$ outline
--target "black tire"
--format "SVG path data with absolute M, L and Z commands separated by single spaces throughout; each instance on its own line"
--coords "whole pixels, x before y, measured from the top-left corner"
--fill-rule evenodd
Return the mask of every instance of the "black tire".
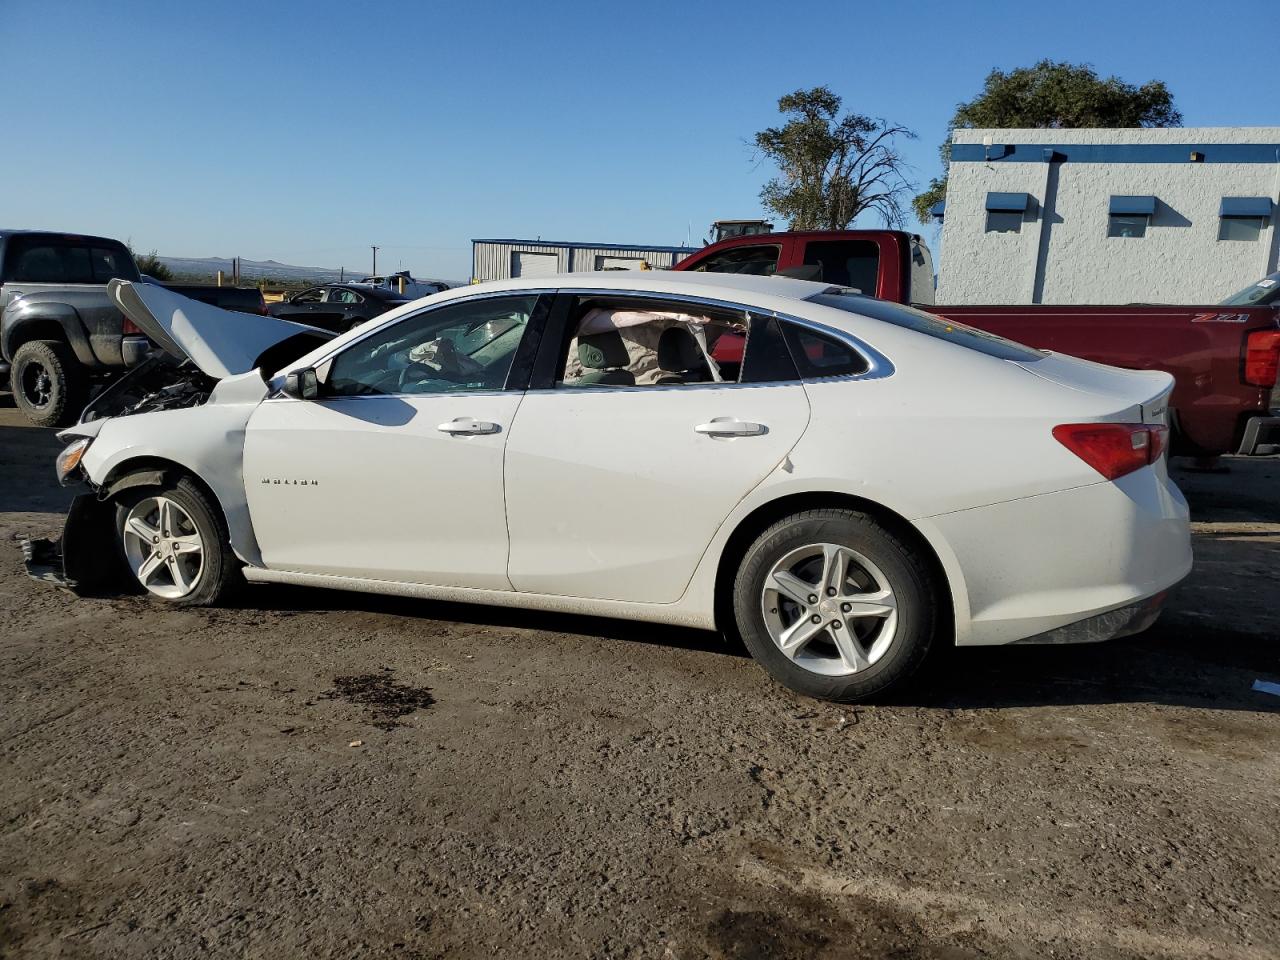
M 157 487 L 137 487 L 128 489 L 115 499 L 115 518 L 113 526 L 117 550 L 127 582 L 139 592 L 158 602 L 187 607 L 215 606 L 227 601 L 244 583 L 240 562 L 231 549 L 226 523 L 219 508 L 199 485 L 188 476 L 168 481 Z M 124 524 L 131 510 L 143 501 L 157 497 L 164 497 L 176 503 L 192 521 L 204 545 L 203 562 L 189 592 L 184 596 L 173 598 L 159 596 L 148 589 L 135 576 L 125 549 Z
M 867 515 L 847 509 L 825 508 L 800 512 L 780 520 L 761 533 L 745 553 L 733 585 L 733 606 L 736 625 L 748 650 L 773 678 L 805 696 L 841 702 L 864 700 L 909 677 L 924 660 L 934 639 L 939 603 L 928 565 L 913 547 Z M 871 561 L 888 582 L 896 600 L 896 628 L 886 651 L 874 662 L 853 673 L 837 677 L 803 668 L 782 652 L 771 636 L 761 595 L 772 569 L 789 554 L 810 545 L 826 543 L 847 547 Z
M 346 328 L 347 331 L 351 331 L 368 322 L 369 318 L 361 317 L 357 317 L 350 320 Z
M 10 378 L 15 401 L 32 424 L 48 427 L 67 425 L 77 420 L 87 400 L 89 377 L 67 344 L 54 340 L 33 340 L 22 344 L 14 353 Z

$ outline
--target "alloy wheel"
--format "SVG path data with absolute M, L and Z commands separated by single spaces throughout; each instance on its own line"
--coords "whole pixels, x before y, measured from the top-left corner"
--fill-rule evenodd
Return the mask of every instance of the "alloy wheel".
M 48 406 L 52 398 L 52 379 L 49 372 L 42 364 L 31 362 L 26 365 L 22 373 L 22 389 L 27 402 L 34 408 L 39 409 Z
M 880 660 L 892 645 L 898 626 L 897 600 L 888 579 L 867 557 L 845 546 L 829 543 L 805 545 L 786 554 L 773 566 L 765 580 L 761 598 L 763 618 L 771 638 L 780 651 L 800 668 L 826 676 L 848 676 L 865 670 Z
M 125 555 L 131 569 L 141 585 L 149 592 L 164 599 L 180 599 L 193 591 L 199 581 L 204 561 L 204 544 L 198 528 L 186 510 L 171 498 L 161 496 L 143 499 L 128 512 L 123 523 L 121 533 Z

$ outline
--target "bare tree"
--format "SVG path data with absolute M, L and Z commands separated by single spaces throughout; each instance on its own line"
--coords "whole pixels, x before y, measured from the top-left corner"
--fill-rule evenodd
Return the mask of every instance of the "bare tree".
M 763 187 L 760 200 L 770 209 L 788 220 L 791 229 L 846 229 L 861 212 L 873 209 L 889 227 L 905 224 L 904 199 L 913 188 L 903 173 L 907 167 L 896 147 L 897 137 L 914 138 L 915 134 L 906 127 L 855 113 L 839 116 L 842 99 L 824 85 L 808 90 L 799 90 L 779 98 L 778 110 L 789 118 L 783 126 L 769 128 L 754 135 L 755 147 L 778 166 L 780 174 Z

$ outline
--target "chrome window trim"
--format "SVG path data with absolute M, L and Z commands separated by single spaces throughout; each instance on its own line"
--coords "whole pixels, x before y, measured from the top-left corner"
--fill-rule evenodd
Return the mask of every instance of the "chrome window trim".
M 796 324 L 836 340 L 856 351 L 868 364 L 867 370 L 857 374 L 846 374 L 827 377 L 802 377 L 797 380 L 767 381 L 752 383 L 717 383 L 628 386 L 611 385 L 567 387 L 561 382 L 550 391 L 635 392 L 662 390 L 687 390 L 691 388 L 746 388 L 793 383 L 818 383 L 880 379 L 892 376 L 896 369 L 890 360 L 869 344 L 850 333 L 807 318 L 728 300 L 688 294 L 603 287 L 538 287 L 516 290 L 484 291 L 438 303 L 426 305 L 387 324 L 366 324 L 359 337 L 325 354 L 312 365 L 317 369 L 332 362 L 339 354 L 381 331 L 441 309 L 487 299 L 549 295 L 632 297 L 695 304 L 721 309 L 771 317 L 779 321 Z M 419 398 L 468 395 L 477 396 L 480 392 L 444 391 L 439 393 L 383 394 L 363 396 L 327 397 L 323 400 L 352 399 Z M 502 390 L 487 393 L 505 395 L 527 392 Z M 288 399 L 275 390 L 267 399 Z
M 896 369 L 890 360 L 869 344 L 852 334 L 816 321 L 760 307 L 695 295 L 602 288 L 562 288 L 559 293 L 573 295 L 601 295 L 632 296 L 697 304 L 773 317 L 779 321 L 796 324 L 836 340 L 853 349 L 867 362 L 868 369 L 858 374 L 846 374 L 827 377 L 802 377 L 797 381 L 766 381 L 750 384 L 679 384 L 666 386 L 681 389 L 710 386 L 758 386 L 771 383 L 806 382 L 829 382 L 843 380 L 881 379 L 892 375 Z M 621 390 L 652 390 L 658 385 L 616 387 Z M 865 317 L 870 321 L 875 321 L 873 317 Z M 598 389 L 594 388 L 569 388 L 574 389 Z

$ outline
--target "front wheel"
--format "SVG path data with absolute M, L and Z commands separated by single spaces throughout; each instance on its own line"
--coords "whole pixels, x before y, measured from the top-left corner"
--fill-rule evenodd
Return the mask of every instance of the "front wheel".
M 154 598 L 183 606 L 210 606 L 222 601 L 242 580 L 221 513 L 197 484 L 185 477 L 159 487 L 130 489 L 116 503 L 116 530 L 120 551 L 130 573 L 142 589 Z
M 764 531 L 744 554 L 734 585 L 734 609 L 737 626 L 751 655 L 778 681 L 804 695 L 844 702 L 865 699 L 906 678 L 921 664 L 932 642 L 936 621 L 936 599 L 928 568 L 916 550 L 867 515 L 847 509 L 817 509 L 790 515 Z

